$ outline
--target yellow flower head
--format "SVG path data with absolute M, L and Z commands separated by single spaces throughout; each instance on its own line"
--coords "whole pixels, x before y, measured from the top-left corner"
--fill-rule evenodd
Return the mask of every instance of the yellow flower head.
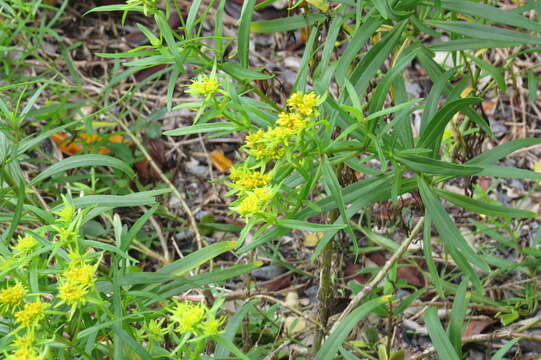
M 233 209 L 238 212 L 241 216 L 249 217 L 261 212 L 265 209 L 269 202 L 272 196 L 271 189 L 270 187 L 261 187 L 256 189 L 242 200 L 238 206 Z
M 24 298 L 26 294 L 26 290 L 22 284 L 16 282 L 16 284 L 1 291 L 0 292 L 0 303 L 14 306 L 19 304 Z
M 298 92 L 292 94 L 288 100 L 287 104 L 290 109 L 299 113 L 305 116 L 311 116 L 315 114 L 316 107 L 317 107 L 320 101 L 320 97 L 313 92 L 305 94 Z
M 254 133 L 251 133 L 246 136 L 246 144 L 244 147 L 245 151 L 254 156 L 259 160 L 271 158 L 272 159 L 278 159 L 284 156 L 286 150 L 279 145 L 284 144 L 295 134 L 293 130 L 283 127 L 277 127 L 275 128 L 271 128 L 266 131 L 261 130 L 261 129 Z
M 15 313 L 15 319 L 19 322 L 24 326 L 27 327 L 36 323 L 43 319 L 45 315 L 44 311 L 49 305 L 42 303 L 38 300 L 38 301 L 31 303 L 27 303 L 22 310 Z
M 306 118 L 304 118 L 298 113 L 292 113 L 280 112 L 278 116 L 276 123 L 282 127 L 288 128 L 288 129 L 296 131 L 301 131 L 306 128 L 308 124 Z
M 29 253 L 40 244 L 38 242 L 34 237 L 26 235 L 28 236 L 23 237 L 19 237 L 17 243 L 13 248 L 14 252 L 17 254 L 25 254 Z
M 69 305 L 72 305 L 80 303 L 84 301 L 84 296 L 89 292 L 86 288 L 79 284 L 68 281 L 58 287 L 59 292 L 58 297 L 64 301 Z
M 232 168 L 231 170 L 230 177 L 233 183 L 244 190 L 251 190 L 255 188 L 264 186 L 268 185 L 271 179 L 269 175 L 264 173 L 260 171 L 253 171 L 248 169 L 244 169 Z
M 143 6 L 143 11 L 146 17 L 148 14 L 149 10 L 155 10 L 157 7 L 157 0 L 127 0 L 127 4 L 129 5 L 136 6 Z
M 192 81 L 187 92 L 195 96 L 211 96 L 219 90 L 219 83 L 215 76 L 201 75 L 196 79 Z
M 71 265 L 64 274 L 67 281 L 78 285 L 87 286 L 92 286 L 95 280 L 94 275 L 95 271 L 95 267 L 91 265 L 87 264 L 81 265 Z
M 75 210 L 73 206 L 68 201 L 64 199 L 64 206 L 62 210 L 57 211 L 53 212 L 54 214 L 58 215 L 57 221 L 61 223 L 70 223 L 73 219 L 75 214 Z
M 219 331 L 220 325 L 221 327 L 225 320 L 225 317 L 218 319 L 217 319 L 213 316 L 210 317 L 210 318 L 205 321 L 202 325 L 203 331 L 203 335 L 208 336 L 212 336 L 220 334 L 223 331 Z
M 165 318 L 160 319 L 159 321 L 155 319 L 150 320 L 145 329 L 149 339 L 157 341 L 162 341 L 168 330 L 167 329 L 163 327 L 163 323 L 165 320 Z
M 206 309 L 205 305 L 201 304 L 195 305 L 191 303 L 185 302 L 179 302 L 173 310 L 170 318 L 174 323 L 178 324 L 177 330 L 182 333 L 195 331 L 197 327 L 205 317 Z
M 58 238 L 61 243 L 70 243 L 71 241 L 75 240 L 77 236 L 77 232 L 73 230 L 68 228 L 61 227 L 57 230 L 58 234 Z
M 12 353 L 12 354 L 7 357 L 6 360 L 40 360 L 40 358 L 36 350 L 32 348 L 21 348 L 16 350 Z
M 35 340 L 34 335 L 30 332 L 23 336 L 21 336 L 16 338 L 12 344 L 12 346 L 18 349 L 28 349 L 33 347 Z

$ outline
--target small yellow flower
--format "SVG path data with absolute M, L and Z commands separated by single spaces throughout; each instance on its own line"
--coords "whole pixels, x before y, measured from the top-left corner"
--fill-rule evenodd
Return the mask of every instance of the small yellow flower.
M 162 341 L 167 332 L 167 330 L 163 325 L 165 318 L 160 319 L 162 320 L 150 320 L 145 329 L 149 339 L 156 341 Z
M 66 200 L 64 198 L 64 206 L 62 210 L 57 211 L 53 212 L 54 214 L 58 215 L 57 221 L 63 223 L 70 223 L 73 219 L 75 214 L 75 210 L 73 206 Z
M 300 114 L 296 113 L 292 113 L 280 112 L 278 116 L 276 123 L 281 126 L 295 131 L 301 131 L 306 128 L 308 124 L 306 118 L 303 118 Z
M 80 303 L 84 301 L 84 296 L 89 292 L 86 288 L 81 285 L 69 281 L 59 286 L 59 292 L 58 297 L 64 301 L 69 305 L 74 305 Z
M 26 294 L 26 290 L 22 284 L 18 283 L 1 291 L 0 292 L 0 303 L 4 304 L 13 305 L 18 305 L 24 298 Z
M 87 264 L 79 265 L 70 266 L 64 274 L 64 276 L 68 282 L 84 286 L 92 286 L 95 280 L 94 275 L 95 271 L 95 267 L 91 265 Z
M 0 269 L 1 271 L 5 271 L 6 270 L 12 266 L 17 263 L 17 260 L 12 257 L 8 258 L 7 259 L 2 256 L 0 256 Z
M 174 309 L 170 318 L 173 322 L 178 324 L 177 330 L 182 333 L 189 332 L 193 332 L 205 317 L 206 307 L 202 304 L 195 305 L 190 303 L 184 302 L 179 302 Z
M 75 240 L 77 236 L 77 232 L 71 229 L 62 227 L 58 229 L 57 230 L 58 234 L 58 238 L 61 243 L 69 243 L 74 240 Z
M 270 200 L 272 195 L 269 187 L 256 188 L 256 189 L 242 200 L 238 206 L 233 209 L 238 212 L 241 216 L 249 217 L 261 212 L 264 211 Z
M 39 242 L 33 237 L 28 235 L 24 237 L 19 237 L 17 243 L 13 248 L 14 252 L 18 254 L 25 254 L 29 253 L 39 245 Z
M 212 336 L 220 334 L 222 331 L 219 330 L 220 326 L 224 323 L 225 319 L 225 317 L 221 318 L 222 319 L 217 319 L 213 316 L 212 316 L 204 322 L 203 323 L 201 327 L 203 328 L 203 335 L 208 336 Z
M 215 76 L 201 75 L 196 79 L 192 81 L 187 92 L 195 96 L 211 96 L 219 90 L 219 83 Z
M 157 7 L 157 0 L 127 0 L 127 4 L 129 5 L 136 6 L 143 6 L 143 11 L 146 17 L 148 14 L 149 10 L 155 10 Z
M 291 136 L 294 135 L 294 131 L 290 129 L 282 127 L 277 127 L 275 128 L 271 128 L 266 131 L 261 130 L 261 129 L 254 133 L 251 133 L 246 136 L 246 144 L 244 147 L 245 151 L 254 156 L 259 160 L 269 158 L 274 159 L 278 159 L 284 156 L 285 150 L 279 145 L 286 143 Z
M 7 357 L 6 360 L 40 360 L 40 358 L 36 350 L 32 348 L 21 348 L 16 350 L 12 353 L 12 354 Z
M 305 116 L 311 116 L 315 114 L 315 110 L 318 105 L 320 101 L 320 97 L 315 94 L 313 91 L 303 95 L 301 92 L 297 92 L 292 94 L 288 100 L 287 104 L 289 108 Z
M 16 338 L 12 344 L 12 346 L 18 349 L 26 349 L 31 348 L 34 344 L 35 339 L 33 334 L 29 332 L 26 335 L 22 336 Z
M 264 173 L 260 171 L 254 171 L 247 169 L 242 169 L 232 168 L 231 170 L 230 177 L 233 183 L 244 190 L 251 190 L 255 188 L 264 186 L 268 185 L 271 179 L 270 175 Z
M 44 311 L 49 305 L 42 303 L 38 300 L 38 301 L 31 303 L 27 303 L 22 310 L 15 313 L 15 319 L 23 325 L 27 327 L 40 321 L 45 315 Z

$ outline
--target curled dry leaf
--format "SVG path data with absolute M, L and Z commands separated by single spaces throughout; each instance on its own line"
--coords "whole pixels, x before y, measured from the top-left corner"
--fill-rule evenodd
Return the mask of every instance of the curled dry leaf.
M 212 163 L 217 170 L 221 171 L 225 171 L 229 169 L 233 166 L 233 162 L 227 157 L 226 157 L 221 149 L 217 149 L 217 150 L 212 151 L 209 156 Z
M 312 248 L 316 246 L 319 241 L 323 236 L 323 234 L 322 232 L 319 232 L 315 233 L 310 233 L 305 236 L 304 241 L 304 246 L 308 248 Z
M 464 332 L 463 337 L 467 338 L 476 335 L 480 334 L 488 327 L 493 324 L 497 322 L 497 320 L 486 318 L 487 319 L 474 320 L 468 323 L 468 324 Z
M 96 144 L 101 143 L 119 143 L 126 142 L 121 134 L 112 135 L 90 134 L 82 131 L 77 137 L 73 137 L 65 131 L 61 131 L 51 136 L 51 140 L 58 146 L 62 153 L 70 156 L 78 154 L 85 149 L 91 152 L 98 152 L 99 154 L 106 155 L 110 153 L 110 150 L 105 146 L 99 146 L 99 149 Z
M 295 334 L 303 331 L 306 327 L 306 321 L 301 317 L 290 316 L 285 318 L 284 325 L 286 330 L 288 334 Z

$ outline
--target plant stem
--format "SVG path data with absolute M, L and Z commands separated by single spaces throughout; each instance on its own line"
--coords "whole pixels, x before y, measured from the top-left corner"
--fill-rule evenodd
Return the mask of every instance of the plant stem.
M 316 354 L 320 348 L 325 335 L 329 316 L 329 308 L 332 291 L 331 286 L 332 257 L 333 255 L 333 240 L 331 239 L 324 248 L 322 256 L 322 262 L 321 264 L 322 268 L 320 278 L 319 300 L 320 304 L 319 317 L 319 321 L 323 327 L 317 329 L 313 347 L 313 353 Z
M 369 284 L 367 285 L 354 297 L 335 323 L 332 328 L 331 332 L 335 330 L 341 321 L 356 308 L 363 299 L 383 280 L 392 267 L 401 257 L 406 251 L 413 240 L 422 229 L 424 222 L 424 217 L 421 217 L 415 226 L 408 238 L 404 240 L 400 246 L 389 260 L 385 264 Z

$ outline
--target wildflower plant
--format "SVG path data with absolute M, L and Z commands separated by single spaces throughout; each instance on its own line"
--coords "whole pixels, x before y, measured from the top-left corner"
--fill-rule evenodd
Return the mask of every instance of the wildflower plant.
M 517 139 L 482 153 L 457 140 L 466 136 L 493 137 L 489 122 L 484 117 L 479 104 L 491 92 L 506 93 L 506 76 L 516 79 L 512 58 L 497 67 L 484 60 L 482 48 L 516 48 L 518 54 L 539 50 L 526 47 L 541 44 L 539 22 L 521 14 L 537 9 L 533 1 L 509 11 L 483 2 L 462 0 L 351 1 L 297 1 L 285 18 L 252 22 L 255 10 L 273 1 L 244 0 L 235 37 L 224 36 L 222 17 L 226 1 L 192 1 L 186 15 L 175 1 L 129 0 L 124 4 L 101 6 L 90 11 L 114 11 L 139 11 L 155 21 L 155 29 L 137 25 L 149 42 L 132 50 L 99 56 L 124 60 L 125 70 L 113 77 L 116 82 L 129 78 L 137 71 L 156 66 L 164 67 L 156 76 L 167 75 L 166 110 L 197 109 L 193 125 L 165 132 L 171 137 L 205 133 L 215 137 L 236 132 L 245 135 L 237 166 L 223 180 L 231 190 L 231 212 L 246 223 L 237 240 L 215 243 L 149 273 L 133 269 L 139 260 L 129 250 L 142 248 L 135 236 L 158 208 L 154 207 L 129 229 L 112 210 L 116 207 L 153 205 L 161 190 L 110 198 L 84 194 L 76 200 L 65 199 L 55 212 L 36 206 L 45 200 L 34 198 L 29 190 L 50 177 L 81 167 L 105 166 L 133 177 L 133 170 L 122 161 L 109 156 L 84 155 L 62 160 L 27 182 L 20 164 L 23 155 L 41 141 L 39 137 L 20 141 L 23 125 L 45 85 L 36 89 L 23 108 L 18 95 L 14 112 L 1 101 L 0 160 L 1 189 L 17 207 L 0 243 L 0 301 L 1 333 L 0 352 L 8 359 L 63 358 L 209 358 L 215 344 L 217 353 L 250 359 L 233 344 L 235 329 L 222 337 L 228 327 L 219 311 L 220 301 L 210 305 L 173 299 L 191 290 L 244 274 L 260 265 L 258 261 L 191 276 L 188 271 L 228 251 L 257 256 L 259 249 L 281 257 L 277 250 L 291 230 L 322 233 L 311 258 L 320 268 L 318 322 L 311 351 L 315 360 L 333 359 L 339 352 L 347 358 L 356 358 L 342 345 L 353 328 L 370 312 L 393 319 L 397 262 L 408 260 L 409 245 L 420 232 L 428 283 L 394 308 L 405 308 L 427 291 L 442 299 L 454 296 L 452 320 L 446 332 L 434 307 L 425 312 L 424 320 L 440 358 L 462 358 L 462 320 L 466 312 L 465 297 L 495 308 L 485 289 L 493 273 L 507 270 L 505 260 L 467 241 L 443 205 L 449 203 L 471 212 L 510 219 L 535 217 L 531 211 L 507 208 L 446 190 L 447 183 L 481 176 L 541 180 L 540 173 L 498 165 L 499 161 L 520 148 L 540 145 L 540 138 Z M 250 34 L 302 30 L 305 51 L 295 80 L 285 102 L 277 102 L 259 86 L 261 82 L 273 83 L 273 76 L 250 65 Z M 352 299 L 334 324 L 330 324 L 331 302 L 337 288 L 333 264 L 341 249 L 356 257 L 374 247 L 391 250 L 394 255 L 363 289 L 351 287 Z M 366 228 L 374 203 L 397 203 L 406 195 L 418 198 L 421 213 L 406 220 L 412 235 L 400 243 L 371 234 Z M 405 75 L 407 67 L 420 68 L 433 83 L 425 98 L 410 96 Z M 99 241 L 84 234 L 84 225 L 98 217 L 114 234 Z M 5 15 L 17 25 L 8 32 L 15 35 L 32 8 L 19 1 Z M 514 322 L 520 315 L 512 305 L 497 303 L 502 317 Z M 439 269 L 431 254 L 436 242 L 450 261 Z M 23 215 L 34 216 L 41 225 L 19 234 Z M 176 105 L 174 94 L 181 90 L 197 100 Z M 168 22 L 175 9 L 181 24 L 173 29 Z M 525 253 L 537 254 L 541 234 Z M 446 52 L 451 64 L 438 62 L 437 52 Z M 214 18 L 212 35 L 207 36 L 205 20 Z M 445 147 L 467 154 L 459 158 L 445 153 Z M 193 75 L 192 83 L 177 86 L 183 75 Z M 392 357 L 390 340 L 383 356 Z M 25 17 L 13 15 L 22 7 Z M 535 284 L 536 271 L 527 274 Z M 536 309 L 530 300 L 528 310 Z
M 172 299 L 174 295 L 190 290 L 193 285 L 187 285 L 183 276 L 176 273 L 179 268 L 192 269 L 194 265 L 207 261 L 235 246 L 234 242 L 217 243 L 169 265 L 169 269 L 161 275 L 163 285 L 147 284 L 154 274 L 128 271 L 136 261 L 118 247 L 86 239 L 82 228 L 95 208 L 77 209 L 69 198 L 63 198 L 63 202 L 48 223 L 14 240 L 10 253 L 6 254 L 0 274 L 0 320 L 6 327 L 1 330 L 3 340 L 0 344 L 0 353 L 7 359 L 29 360 L 56 359 L 59 346 L 66 358 L 75 358 L 85 353 L 95 358 L 105 357 L 122 350 L 121 344 L 127 339 L 133 344 L 145 344 L 130 347 L 131 351 L 173 359 L 179 356 L 196 360 L 209 343 L 225 344 L 245 358 L 235 346 L 221 336 L 226 317 L 218 314 L 222 301 L 218 300 L 211 308 L 202 303 L 197 305 Z M 137 235 L 116 223 L 117 238 L 129 242 Z M 109 272 L 105 262 L 111 260 L 111 254 L 122 254 L 124 267 L 114 260 L 114 270 Z M 241 265 L 234 273 L 249 271 L 260 265 Z M 211 282 L 214 275 L 210 272 L 207 276 L 199 277 L 198 283 Z M 138 290 L 148 295 L 152 291 L 156 297 L 137 297 Z M 116 321 L 126 323 L 120 328 L 110 329 Z M 88 339 L 102 339 L 97 343 Z

